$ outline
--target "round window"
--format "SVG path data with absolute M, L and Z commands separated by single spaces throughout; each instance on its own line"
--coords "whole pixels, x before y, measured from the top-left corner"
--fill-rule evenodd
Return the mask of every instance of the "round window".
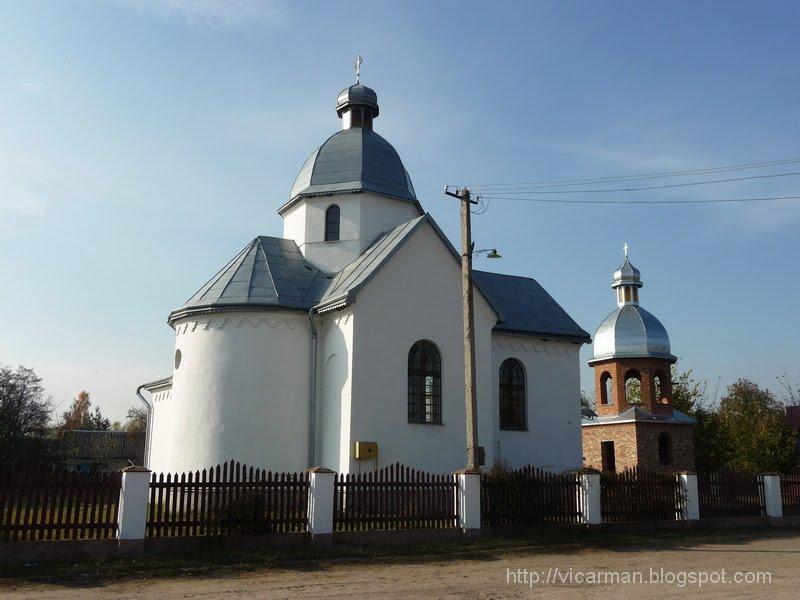
M 175 369 L 178 369 L 181 363 L 182 354 L 180 350 L 181 349 L 177 349 L 175 353 L 175 357 L 174 361 Z

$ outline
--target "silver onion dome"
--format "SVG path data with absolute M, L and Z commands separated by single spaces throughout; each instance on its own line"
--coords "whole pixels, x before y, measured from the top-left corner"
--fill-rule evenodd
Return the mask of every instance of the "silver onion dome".
M 643 285 L 640 271 L 630 263 L 627 254 L 628 248 L 626 243 L 624 263 L 614 272 L 612 287 L 616 292 L 618 308 L 605 318 L 594 335 L 593 348 L 593 357 L 590 363 L 604 360 L 620 358 L 662 358 L 672 360 L 677 358 L 671 354 L 670 340 L 665 327 L 656 317 L 639 305 L 639 290 Z
M 666 329 L 656 317 L 638 305 L 628 304 L 618 308 L 603 321 L 594 336 L 592 361 L 597 361 L 615 358 L 641 358 L 650 357 L 676 359 L 671 353 L 670 341 Z

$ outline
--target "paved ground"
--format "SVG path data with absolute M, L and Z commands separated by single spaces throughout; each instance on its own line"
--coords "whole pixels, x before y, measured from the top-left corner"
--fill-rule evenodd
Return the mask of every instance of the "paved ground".
M 538 597 L 562 599 L 573 598 L 656 598 L 663 600 L 687 595 L 708 598 L 800 598 L 800 532 L 791 534 L 779 533 L 707 543 L 684 545 L 654 541 L 648 545 L 618 546 L 597 550 L 521 550 L 505 553 L 483 553 L 444 560 L 419 559 L 405 563 L 308 565 L 205 578 L 148 579 L 119 582 L 96 587 L 72 584 L 58 585 L 10 585 L 6 580 L 0 593 L 5 598 L 50 598 L 59 600 L 105 598 L 159 598 L 167 600 L 193 598 L 308 598 L 315 599 L 338 598 L 450 598 L 489 599 Z M 652 568 L 659 575 L 662 569 L 678 578 L 694 574 L 712 579 L 724 576 L 728 582 L 680 585 L 680 578 L 673 583 L 624 583 L 626 577 L 641 577 L 647 582 Z M 771 583 L 733 583 L 738 572 L 758 572 L 770 573 Z M 578 583 L 577 578 L 605 578 L 607 572 L 616 572 L 620 582 Z M 531 584 L 538 577 L 542 581 Z

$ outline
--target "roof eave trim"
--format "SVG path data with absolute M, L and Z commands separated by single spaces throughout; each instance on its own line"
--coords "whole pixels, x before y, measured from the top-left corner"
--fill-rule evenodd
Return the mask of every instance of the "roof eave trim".
M 326 301 L 313 307 L 313 311 L 320 314 L 344 308 L 351 303 L 351 298 L 349 294 L 344 294 Z
M 529 331 L 513 329 L 503 329 L 495 326 L 492 331 L 493 333 L 504 334 L 527 337 L 535 337 L 543 339 L 545 341 L 551 340 L 566 341 L 583 344 L 588 344 L 592 343 L 592 338 L 587 334 L 583 336 L 535 331 Z
M 595 357 L 589 360 L 588 364 L 592 364 L 606 361 L 624 359 L 651 359 L 651 358 L 667 360 L 675 363 L 679 359 L 671 354 L 647 353 L 620 353 L 616 354 L 599 357 Z
M 425 213 L 419 201 L 415 198 L 409 198 L 405 196 L 391 194 L 362 187 L 359 188 L 314 192 L 309 193 L 301 192 L 292 197 L 289 201 L 284 204 L 277 209 L 278 214 L 282 216 L 287 211 L 306 198 L 312 198 L 357 193 L 370 193 L 387 198 L 404 201 L 414 204 L 420 215 L 424 215 Z
M 170 313 L 166 322 L 172 327 L 177 320 L 190 316 L 218 313 L 233 312 L 245 312 L 250 311 L 263 312 L 286 311 L 296 311 L 307 312 L 310 307 L 292 307 L 281 305 L 253 304 L 230 304 L 226 305 L 218 305 L 194 307 L 178 309 Z
M 171 387 L 173 378 L 169 376 L 163 378 L 146 383 L 142 384 L 142 388 L 148 391 L 156 390 L 168 387 Z

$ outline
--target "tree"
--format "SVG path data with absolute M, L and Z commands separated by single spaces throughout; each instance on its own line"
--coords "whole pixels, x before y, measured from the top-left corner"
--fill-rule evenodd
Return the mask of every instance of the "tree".
M 147 425 L 147 413 L 145 409 L 138 407 L 132 407 L 127 410 L 126 420 L 123 429 L 129 432 L 142 432 L 146 431 Z
M 62 432 L 69 430 L 84 430 L 107 431 L 111 429 L 111 421 L 103 416 L 99 407 L 95 407 L 94 412 L 90 412 L 91 407 L 90 394 L 84 390 L 73 401 L 69 410 L 62 414 L 62 422 L 59 428 Z
M 32 458 L 24 455 L 22 446 L 23 440 L 37 435 L 41 436 L 46 429 L 53 409 L 51 399 L 45 396 L 41 378 L 31 369 L 20 366 L 15 370 L 6 367 L 0 368 L 0 464 L 6 464 L 20 458 Z
M 753 472 L 776 471 L 786 474 L 793 471 L 798 467 L 794 438 L 785 416 L 785 407 L 771 392 L 746 379 L 740 379 L 728 388 L 726 395 L 721 401 L 718 413 L 720 429 L 723 437 L 727 438 L 731 453 L 729 465 L 733 469 Z
M 706 395 L 707 385 L 705 381 L 698 381 L 693 378 L 691 369 L 680 374 L 674 364 L 672 370 L 672 404 L 673 408 L 696 419 L 699 423 L 695 424 L 693 437 L 695 457 L 695 466 L 698 471 L 716 471 L 730 463 L 733 451 L 727 438 L 721 428 L 718 414 Z
M 68 430 L 77 430 L 85 428 L 85 424 L 89 416 L 89 412 L 91 405 L 89 393 L 84 390 L 79 393 L 78 397 L 74 399 L 69 410 L 63 413 L 62 418 L 62 422 L 58 428 L 63 431 Z
M 99 406 L 96 406 L 93 413 L 89 414 L 84 425 L 84 429 L 95 431 L 109 431 L 111 428 L 111 421 L 107 418 L 103 417 Z
M 595 410 L 595 403 L 593 398 L 589 396 L 589 395 L 585 390 L 581 390 L 580 399 L 581 409 Z

